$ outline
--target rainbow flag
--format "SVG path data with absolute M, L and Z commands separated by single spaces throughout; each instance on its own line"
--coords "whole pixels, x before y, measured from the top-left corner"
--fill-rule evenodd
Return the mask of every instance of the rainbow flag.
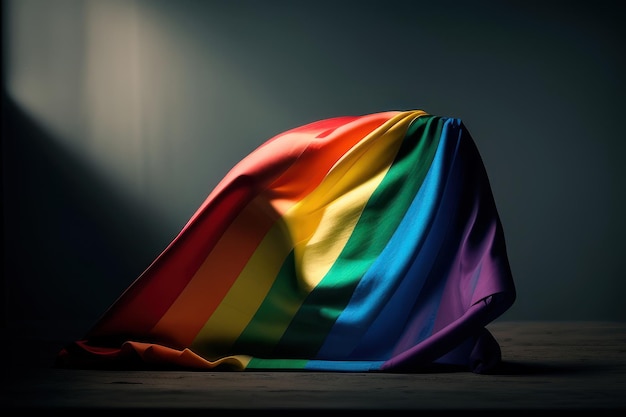
M 516 298 L 502 227 L 484 166 L 473 139 L 460 119 L 435 116 L 418 110 L 332 118 L 297 127 L 273 137 L 236 164 L 210 194 L 168 246 L 99 319 L 83 339 L 70 343 L 58 355 L 59 367 L 103 367 L 145 365 L 200 370 L 295 370 L 412 372 L 434 363 L 459 365 L 478 373 L 492 368 L 501 358 L 500 347 L 485 326 L 506 311 Z

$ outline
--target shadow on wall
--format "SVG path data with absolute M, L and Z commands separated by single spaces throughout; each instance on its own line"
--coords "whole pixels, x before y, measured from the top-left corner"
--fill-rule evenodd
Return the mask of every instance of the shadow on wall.
M 87 164 L 73 156 L 21 109 L 7 94 L 3 92 L 3 132 L 2 147 L 3 203 L 3 291 L 2 326 L 11 331 L 45 338 L 76 337 L 82 334 L 165 247 L 174 236 L 164 236 L 163 228 L 156 227 L 158 220 L 150 209 L 125 200 L 121 193 L 93 172 Z

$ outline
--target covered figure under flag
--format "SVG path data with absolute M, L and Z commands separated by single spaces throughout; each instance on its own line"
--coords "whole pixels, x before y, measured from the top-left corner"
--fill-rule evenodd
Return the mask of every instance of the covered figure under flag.
M 372 372 L 415 372 L 433 364 L 455 365 L 479 373 L 491 371 L 501 360 L 500 346 L 485 327 L 512 306 L 516 296 L 502 227 L 484 165 L 470 133 L 459 119 L 432 115 L 419 110 L 331 118 L 291 129 L 268 140 L 235 165 L 213 190 L 170 244 L 104 313 L 82 339 L 69 344 L 58 354 L 57 366 L 84 368 L 157 367 L 200 370 L 306 370 Z

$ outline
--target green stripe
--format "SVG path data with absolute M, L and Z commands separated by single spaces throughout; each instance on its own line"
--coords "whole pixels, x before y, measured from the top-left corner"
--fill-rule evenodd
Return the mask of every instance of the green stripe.
M 271 353 L 276 343 L 281 337 L 306 296 L 304 292 L 297 290 L 294 254 L 292 249 L 287 257 L 266 297 L 251 320 L 232 347 L 231 351 L 235 354 L 241 353 L 253 356 L 268 357 Z
M 301 358 L 313 358 L 321 346 L 336 320 L 348 303 L 352 294 L 360 279 L 377 258 L 391 237 L 422 184 L 434 157 L 440 138 L 444 120 L 435 116 L 424 116 L 418 118 L 410 125 L 397 156 L 385 177 L 368 202 L 350 238 L 338 259 L 315 289 L 311 292 L 292 320 L 273 353 L 274 356 L 288 357 L 296 351 Z
M 288 369 L 299 370 L 305 368 L 309 361 L 308 360 L 286 359 L 267 359 L 253 358 L 246 367 L 247 370 L 254 369 L 282 369 L 280 370 Z

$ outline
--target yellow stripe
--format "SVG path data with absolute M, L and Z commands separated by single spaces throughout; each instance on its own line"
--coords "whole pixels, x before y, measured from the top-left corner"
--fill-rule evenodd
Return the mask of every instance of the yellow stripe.
M 252 357 L 248 355 L 231 355 L 233 356 L 228 356 L 220 358 L 213 362 L 211 362 L 211 367 L 216 367 L 220 365 L 228 365 L 235 370 L 244 370 L 252 359 Z
M 286 257 L 293 248 L 283 221 L 279 219 L 272 227 L 260 244 L 218 307 L 199 332 L 191 346 L 201 352 L 210 355 L 209 346 L 211 351 L 224 346 L 230 346 L 239 336 L 258 309 L 271 287 Z
M 298 273 L 299 284 L 309 292 L 318 285 L 336 261 L 351 235 L 367 202 L 388 171 L 398 151 L 410 123 L 417 117 L 426 114 L 421 111 L 400 113 L 365 138 L 343 156 L 331 170 L 322 184 L 304 199 L 294 206 L 287 215 L 287 222 L 294 235 L 296 265 L 300 266 Z M 369 176 L 367 182 L 362 181 Z

